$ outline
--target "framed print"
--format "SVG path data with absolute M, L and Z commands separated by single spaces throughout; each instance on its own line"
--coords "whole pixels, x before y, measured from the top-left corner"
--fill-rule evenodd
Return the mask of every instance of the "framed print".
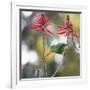
M 43 86 L 47 82 L 50 84 L 55 84 L 55 82 L 64 83 L 70 83 L 82 82 L 86 80 L 86 19 L 85 21 L 86 14 L 86 10 L 87 10 L 85 6 L 77 6 L 55 5 L 46 5 L 42 4 L 38 5 L 34 3 L 12 3 L 11 6 L 11 33 L 11 39 L 12 37 L 11 43 L 12 47 L 11 48 L 11 54 L 12 52 L 11 59 L 11 63 L 12 69 L 11 76 L 11 87 L 16 87 L 39 86 L 41 82 Z

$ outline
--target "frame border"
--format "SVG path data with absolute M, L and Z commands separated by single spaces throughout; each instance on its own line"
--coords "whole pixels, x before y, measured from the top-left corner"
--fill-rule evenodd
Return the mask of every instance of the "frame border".
M 37 3 L 28 3 L 22 2 L 24 3 L 15 2 L 11 2 L 11 88 L 15 88 L 30 87 L 37 87 L 35 86 L 40 87 L 41 85 L 43 86 L 47 86 L 47 82 L 49 86 L 50 85 L 55 85 L 56 83 L 56 82 L 62 85 L 73 84 L 71 83 L 76 84 L 78 84 L 82 83 L 87 82 L 87 68 L 86 70 L 87 64 L 87 59 L 86 55 L 87 56 L 86 50 L 87 40 L 86 42 L 87 38 L 87 27 L 86 22 L 87 18 L 86 20 L 87 14 L 87 7 L 85 6 L 76 6 L 72 5 L 74 6 L 68 5 L 58 5 L 60 4 L 54 5 L 56 4 L 52 5 L 49 4 L 45 5 L 44 3 L 37 5 Z M 19 22 L 20 22 L 19 20 L 20 16 L 19 18 L 20 12 L 19 14 L 19 9 L 25 9 L 42 10 L 57 11 L 72 12 L 76 12 L 80 13 L 81 11 L 80 22 L 80 46 L 81 44 L 80 53 L 80 60 L 81 58 L 80 65 L 80 77 L 76 76 L 61 77 L 57 78 L 56 77 L 54 78 L 47 78 L 43 79 L 45 78 L 40 79 L 42 78 L 36 79 L 20 80 L 19 77 L 20 76 L 19 73 L 20 72 L 19 69 L 20 68 L 19 63 L 20 58 L 19 54 L 20 55 L 19 51 L 20 49 L 19 50 L 20 42 L 19 44 L 20 40 L 19 42 L 20 34 L 20 32 L 18 31 L 20 27 L 19 26 Z

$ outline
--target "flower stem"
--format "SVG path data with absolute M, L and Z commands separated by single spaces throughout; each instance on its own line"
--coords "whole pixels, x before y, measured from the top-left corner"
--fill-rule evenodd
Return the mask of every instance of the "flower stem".
M 44 29 L 43 30 L 43 54 L 44 64 L 45 76 L 46 78 L 47 76 L 47 67 L 46 62 L 46 58 L 44 54 L 45 50 L 45 41 L 44 43 L 45 38 Z
M 49 51 L 45 56 L 46 57 L 48 57 L 52 52 L 53 51 Z

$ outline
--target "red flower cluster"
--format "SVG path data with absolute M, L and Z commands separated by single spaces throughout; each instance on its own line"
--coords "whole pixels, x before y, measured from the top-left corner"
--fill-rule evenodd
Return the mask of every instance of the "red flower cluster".
M 49 20 L 47 19 L 49 18 L 44 16 L 46 15 L 42 14 L 40 16 L 36 18 L 36 22 L 38 23 L 32 24 L 32 27 L 36 29 L 38 31 L 44 31 L 44 32 L 49 34 L 53 34 L 54 33 L 47 29 L 47 28 L 50 24 Z
M 60 31 L 56 33 L 59 34 L 67 36 L 71 35 L 73 37 L 78 38 L 78 36 L 74 30 L 73 29 L 72 22 L 71 24 L 70 19 L 68 15 L 67 18 L 66 23 L 62 26 L 58 26 L 60 30 Z

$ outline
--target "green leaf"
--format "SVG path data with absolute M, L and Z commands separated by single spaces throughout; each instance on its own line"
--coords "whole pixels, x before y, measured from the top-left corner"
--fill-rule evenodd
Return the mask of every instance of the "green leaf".
M 51 51 L 57 53 L 62 54 L 66 45 L 67 44 L 60 43 L 59 44 L 51 46 Z

